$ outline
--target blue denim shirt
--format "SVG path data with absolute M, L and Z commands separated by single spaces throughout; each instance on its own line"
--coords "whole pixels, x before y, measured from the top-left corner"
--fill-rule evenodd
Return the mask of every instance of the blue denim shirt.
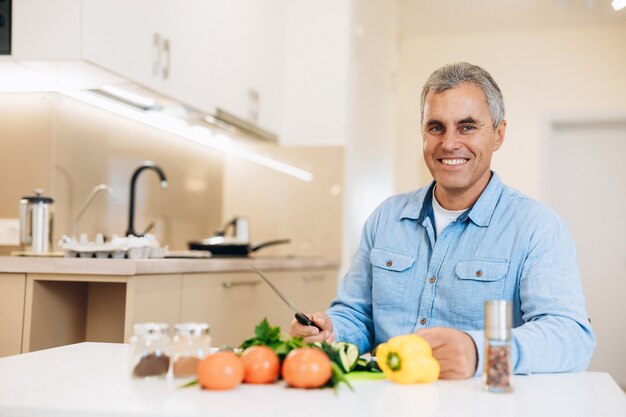
M 447 226 L 436 240 L 432 209 L 432 190 L 434 185 L 387 199 L 370 215 L 364 227 L 360 245 L 349 271 L 340 284 L 337 296 L 327 312 L 333 323 L 336 339 L 356 343 L 361 352 L 366 352 L 393 336 L 415 332 L 420 328 L 441 326 L 456 328 L 469 334 L 475 342 L 478 353 L 477 375 L 482 371 L 484 344 L 484 301 L 494 299 L 511 300 L 513 305 L 512 358 L 515 373 L 580 371 L 586 369 L 595 346 L 595 339 L 588 318 L 576 260 L 573 241 L 566 225 L 551 209 L 504 185 L 493 172 L 490 182 L 478 200 L 454 222 Z

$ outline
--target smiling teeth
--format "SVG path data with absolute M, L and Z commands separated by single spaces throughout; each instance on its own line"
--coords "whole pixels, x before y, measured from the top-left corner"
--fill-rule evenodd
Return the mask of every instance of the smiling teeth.
M 467 160 L 465 159 L 442 159 L 442 163 L 452 166 L 453 165 L 458 165 L 467 162 Z

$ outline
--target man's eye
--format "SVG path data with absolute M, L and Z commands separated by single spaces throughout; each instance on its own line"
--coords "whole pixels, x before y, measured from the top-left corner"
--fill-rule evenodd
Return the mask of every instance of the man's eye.
M 428 130 L 429 132 L 434 133 L 439 133 L 443 131 L 443 127 L 439 125 L 431 125 Z
M 476 127 L 472 125 L 463 125 L 459 127 L 460 131 L 465 133 L 470 132 L 476 129 Z

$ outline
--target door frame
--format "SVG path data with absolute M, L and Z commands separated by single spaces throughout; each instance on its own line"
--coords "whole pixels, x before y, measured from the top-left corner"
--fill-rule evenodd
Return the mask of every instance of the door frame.
M 554 136 L 555 126 L 561 124 L 578 124 L 582 125 L 607 123 L 610 124 L 626 124 L 626 111 L 603 111 L 605 112 L 593 111 L 586 112 L 580 111 L 574 112 L 561 112 L 546 114 L 541 117 L 540 124 L 541 131 L 540 136 L 541 143 L 539 147 L 541 153 L 539 165 L 540 169 L 539 184 L 539 194 L 540 200 L 546 202 L 550 201 L 549 195 L 552 182 L 547 179 L 551 172 L 550 167 L 552 158 L 551 151 L 551 141 Z M 584 277 L 581 276 L 581 284 L 584 284 Z M 580 266 L 580 253 L 577 260 Z M 622 389 L 626 390 L 626 385 L 622 385 Z M 587 307 L 589 307 L 588 300 Z

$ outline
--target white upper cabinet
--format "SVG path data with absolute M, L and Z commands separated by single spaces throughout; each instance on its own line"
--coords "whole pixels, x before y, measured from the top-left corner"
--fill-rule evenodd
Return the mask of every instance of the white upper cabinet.
M 281 135 L 283 89 L 285 30 L 285 18 L 288 0 L 217 0 L 212 2 L 212 10 L 215 14 L 215 31 L 218 41 L 212 54 L 215 60 L 216 93 L 219 108 L 240 118 Z
M 213 113 L 219 108 L 239 118 L 278 133 L 281 125 L 283 50 L 285 0 L 187 0 L 183 1 L 165 0 L 116 0 L 104 2 L 100 0 L 83 0 L 82 18 L 83 24 L 82 57 L 86 59 L 206 112 Z
M 75 60 L 80 59 L 80 12 L 81 0 L 14 0 L 12 4 L 12 57 L 19 60 Z
M 345 145 L 347 114 L 349 66 L 351 61 L 351 0 L 159 0 L 14 0 L 14 17 L 13 56 L 18 59 L 47 60 L 83 59 L 204 112 L 214 115 L 218 109 L 277 134 L 282 145 Z
M 193 106 L 205 111 L 213 111 L 215 107 L 211 56 L 208 52 L 214 39 L 210 10 L 210 2 L 199 0 L 176 1 L 172 0 L 109 0 L 105 2 L 98 0 L 83 0 L 82 11 L 82 58 Z

